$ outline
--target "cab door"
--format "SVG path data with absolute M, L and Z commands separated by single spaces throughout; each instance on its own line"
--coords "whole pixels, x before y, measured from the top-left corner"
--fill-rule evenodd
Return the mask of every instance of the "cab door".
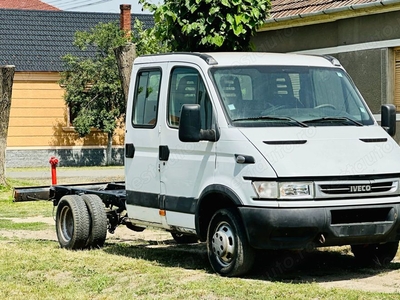
M 153 68 L 149 67 L 133 71 L 132 78 L 136 78 L 134 88 L 129 97 L 132 97 L 132 102 L 129 98 L 126 120 L 125 151 L 125 174 L 127 198 L 126 200 L 128 217 L 141 223 L 157 225 L 162 223 L 159 213 L 160 178 L 159 173 L 159 116 L 158 112 L 160 100 L 161 79 L 162 69 L 158 66 Z
M 160 145 L 161 199 L 161 205 L 165 212 L 168 225 L 181 231 L 194 233 L 195 227 L 195 211 L 198 198 L 205 186 L 212 183 L 215 166 L 215 152 L 216 142 L 202 141 L 195 143 L 184 143 L 179 140 L 178 133 L 180 115 L 182 104 L 199 104 L 201 108 L 202 129 L 215 129 L 215 121 L 212 104 L 200 70 L 194 64 L 171 67 L 169 78 L 169 84 L 167 105 L 166 109 L 167 113 L 166 126 L 161 132 Z

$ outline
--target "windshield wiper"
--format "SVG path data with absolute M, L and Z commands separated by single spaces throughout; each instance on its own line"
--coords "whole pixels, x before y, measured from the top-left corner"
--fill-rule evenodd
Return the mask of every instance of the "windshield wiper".
M 294 123 L 301 127 L 308 127 L 308 125 L 293 118 L 292 117 L 282 116 L 276 117 L 278 116 L 260 116 L 258 117 L 242 118 L 231 120 L 234 122 L 240 121 L 244 121 L 269 120 L 270 120 L 289 121 Z
M 352 123 L 357 126 L 363 126 L 363 124 L 359 122 L 348 117 L 342 116 L 340 117 L 324 117 L 313 119 L 303 121 L 303 123 L 307 123 L 307 124 L 311 123 L 315 123 L 327 121 L 337 121 L 348 122 Z

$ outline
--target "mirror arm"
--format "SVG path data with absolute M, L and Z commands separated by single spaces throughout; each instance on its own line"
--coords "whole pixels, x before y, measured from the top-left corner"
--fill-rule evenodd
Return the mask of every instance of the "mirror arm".
M 212 141 L 216 141 L 217 140 L 216 131 L 212 129 L 205 130 L 201 129 L 200 132 L 200 140 Z

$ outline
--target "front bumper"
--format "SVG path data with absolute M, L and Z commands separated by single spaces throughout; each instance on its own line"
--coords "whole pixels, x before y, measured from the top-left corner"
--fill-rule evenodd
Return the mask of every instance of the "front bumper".
M 249 242 L 254 248 L 263 249 L 304 249 L 322 246 L 334 246 L 352 244 L 362 244 L 379 243 L 400 240 L 400 204 L 386 204 L 363 206 L 292 208 L 271 208 L 249 207 L 239 207 L 242 218 Z

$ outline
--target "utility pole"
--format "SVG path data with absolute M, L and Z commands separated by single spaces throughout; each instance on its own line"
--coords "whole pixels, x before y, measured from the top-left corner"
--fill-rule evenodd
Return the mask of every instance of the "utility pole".
M 11 65 L 4 66 L 0 66 L 0 186 L 5 186 L 7 185 L 5 173 L 6 170 L 5 165 L 5 157 L 7 144 L 7 140 L 11 103 L 12 89 L 15 70 L 15 66 Z

